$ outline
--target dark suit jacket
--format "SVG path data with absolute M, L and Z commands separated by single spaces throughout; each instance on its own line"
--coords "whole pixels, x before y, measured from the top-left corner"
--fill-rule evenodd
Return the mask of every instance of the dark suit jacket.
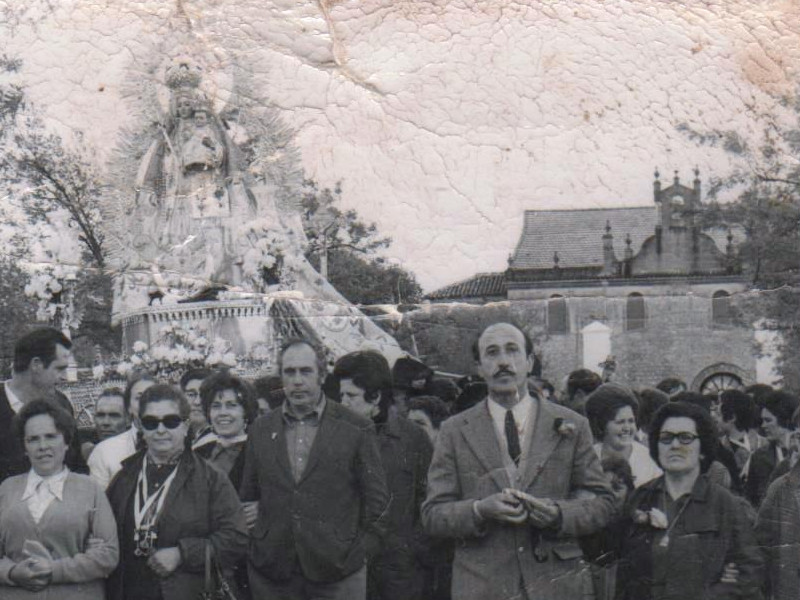
M 381 559 L 396 564 L 414 564 L 416 560 L 423 559 L 427 551 L 427 537 L 423 531 L 420 512 L 421 505 L 425 498 L 428 468 L 432 457 L 433 449 L 429 439 L 421 427 L 398 415 L 393 415 L 378 429 L 378 443 L 391 499 L 388 514 L 388 531 L 381 549 Z
M 457 539 L 453 569 L 452 595 L 459 600 L 504 600 L 520 597 L 522 587 L 530 600 L 550 600 L 581 597 L 591 585 L 580 559 L 582 554 L 576 537 L 594 533 L 606 525 L 614 512 L 614 500 L 596 453 L 587 419 L 564 407 L 537 399 L 537 409 L 529 446 L 520 463 L 520 480 L 512 482 L 486 401 L 445 421 L 442 426 L 429 472 L 427 497 L 422 509 L 423 525 L 431 535 Z M 560 508 L 562 519 L 560 529 L 543 532 L 527 524 L 515 526 L 493 522 L 479 523 L 474 513 L 473 502 L 513 486 L 536 497 L 553 499 Z
M 163 598 L 171 600 L 196 600 L 203 591 L 206 541 L 212 543 L 215 558 L 220 562 L 223 568 L 230 567 L 245 555 L 247 543 L 247 530 L 244 515 L 235 490 L 226 476 L 190 451 L 185 451 L 180 460 L 177 473 L 166 498 L 163 511 L 158 521 L 158 548 L 180 547 L 182 562 L 176 572 L 160 581 Z M 124 521 L 132 502 L 145 451 L 140 451 L 123 461 L 122 468 L 109 485 L 107 494 L 116 519 L 122 555 L 132 547 L 134 541 L 123 534 L 127 526 Z M 108 579 L 107 588 L 109 600 L 121 600 L 124 596 L 124 565 L 120 564 Z
M 10 405 L 6 395 L 4 383 L 0 383 L 0 482 L 12 476 L 25 473 L 31 469 L 22 444 L 13 431 L 12 422 L 15 415 Z M 80 450 L 79 437 L 75 435 L 68 449 L 65 461 L 66 465 L 74 472 L 88 474 L 88 468 Z M 57 392 L 53 402 L 74 417 L 74 410 L 69 400 L 64 394 Z
M 748 478 L 745 485 L 745 495 L 755 509 L 758 509 L 772 479 L 772 473 L 778 463 L 777 458 L 776 447 L 772 442 L 756 450 L 752 455 Z
M 375 552 L 385 531 L 385 515 L 389 499 L 374 428 L 370 421 L 331 401 L 327 401 L 305 470 L 299 481 L 295 482 L 289 462 L 282 409 L 254 421 L 248 434 L 244 472 L 240 494 L 242 501 L 259 501 L 258 519 L 251 533 L 249 561 L 263 576 L 276 581 L 288 580 L 298 563 L 305 577 L 314 582 L 332 582 L 340 580 L 364 566 L 367 552 Z

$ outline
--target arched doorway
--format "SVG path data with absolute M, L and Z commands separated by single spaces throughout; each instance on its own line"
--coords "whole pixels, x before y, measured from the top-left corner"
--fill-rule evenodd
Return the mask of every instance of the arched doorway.
M 716 394 L 722 391 L 733 389 L 740 389 L 744 387 L 742 380 L 736 374 L 723 372 L 718 372 L 707 377 L 701 384 L 699 390 L 701 394 Z

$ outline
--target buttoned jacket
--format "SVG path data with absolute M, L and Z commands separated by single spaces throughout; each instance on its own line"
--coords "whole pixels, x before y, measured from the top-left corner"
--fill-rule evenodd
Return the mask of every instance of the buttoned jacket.
M 376 551 L 385 532 L 386 515 L 389 498 L 373 423 L 329 399 L 325 406 L 306 466 L 299 480 L 295 481 L 289 459 L 283 410 L 276 410 L 254 422 L 249 431 L 240 495 L 242 501 L 259 501 L 257 520 L 252 530 L 248 558 L 250 565 L 265 577 L 277 581 L 288 580 L 298 566 L 307 579 L 317 582 L 336 582 L 364 567 L 367 553 Z

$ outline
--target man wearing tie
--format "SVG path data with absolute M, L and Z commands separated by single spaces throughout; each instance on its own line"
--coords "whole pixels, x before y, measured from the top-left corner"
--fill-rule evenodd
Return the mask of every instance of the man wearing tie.
M 596 532 L 607 524 L 614 510 L 613 496 L 592 446 L 592 437 L 587 420 L 567 408 L 529 396 L 526 378 L 533 365 L 532 343 L 526 334 L 509 323 L 497 323 L 485 329 L 473 347 L 477 368 L 487 383 L 489 398 L 443 423 L 428 477 L 428 494 L 422 509 L 423 524 L 431 535 L 458 539 L 453 570 L 452 596 L 454 600 L 483 600 L 502 599 L 549 600 L 580 597 L 591 585 L 574 538 Z

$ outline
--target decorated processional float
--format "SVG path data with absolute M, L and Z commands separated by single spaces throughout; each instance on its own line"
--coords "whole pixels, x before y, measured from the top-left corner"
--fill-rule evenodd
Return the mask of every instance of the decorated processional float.
M 253 94 L 242 92 L 248 82 L 237 72 L 211 74 L 196 58 L 184 54 L 152 70 L 152 77 L 139 83 L 133 93 L 147 124 L 145 131 L 129 132 L 121 146 L 120 164 L 134 156 L 135 167 L 127 170 L 128 181 L 118 181 L 104 200 L 106 239 L 112 242 L 110 261 L 115 273 L 112 322 L 122 328 L 122 353 L 114 366 L 115 375 L 125 375 L 131 369 L 146 368 L 174 381 L 184 369 L 197 366 L 230 367 L 245 376 L 275 374 L 278 351 L 284 340 L 297 336 L 315 341 L 327 353 L 330 364 L 339 356 L 360 349 L 374 349 L 383 353 L 391 363 L 402 354 L 397 342 L 365 316 L 312 267 L 304 255 L 305 242 L 295 181 L 301 177 L 291 169 L 291 137 L 273 135 L 280 126 L 274 117 L 259 116 Z M 124 179 L 125 167 L 114 169 Z

